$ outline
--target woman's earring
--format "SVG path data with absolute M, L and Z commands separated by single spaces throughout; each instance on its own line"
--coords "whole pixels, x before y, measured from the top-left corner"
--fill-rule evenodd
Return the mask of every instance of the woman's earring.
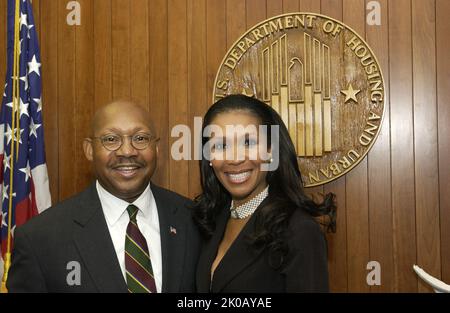
M 211 163 L 210 161 L 209 166 L 212 167 L 212 162 Z

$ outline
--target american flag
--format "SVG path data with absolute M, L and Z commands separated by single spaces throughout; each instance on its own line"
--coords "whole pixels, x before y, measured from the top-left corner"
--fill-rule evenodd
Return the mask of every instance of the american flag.
M 11 217 L 11 250 L 15 228 L 41 212 L 51 205 L 51 201 L 46 163 L 45 158 L 42 113 L 40 53 L 38 43 L 38 39 L 30 0 L 8 0 L 7 31 L 7 64 L 6 81 L 2 101 L 0 120 L 0 188 L 1 210 L 0 244 L 1 248 L 0 263 L 0 277 L 3 277 L 3 261 L 7 252 L 8 230 L 8 223 Z M 15 41 L 17 45 L 18 65 L 18 74 L 14 79 L 14 61 Z M 18 81 L 19 89 L 13 88 L 14 81 Z M 17 18 L 18 29 L 14 27 Z M 16 16 L 16 4 L 19 8 Z M 12 212 L 10 218 L 8 212 Z M 15 29 L 20 33 L 15 33 Z M 18 101 L 13 101 L 14 97 Z M 17 102 L 17 107 L 13 104 Z

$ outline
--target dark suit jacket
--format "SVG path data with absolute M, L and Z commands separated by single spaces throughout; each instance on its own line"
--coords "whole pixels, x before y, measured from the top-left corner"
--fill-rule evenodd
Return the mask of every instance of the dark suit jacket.
M 7 284 L 7 289 L 12 292 L 127 292 L 127 286 L 121 271 L 96 189 L 95 183 L 83 192 L 47 210 L 15 230 L 14 246 Z M 195 292 L 195 273 L 200 245 L 199 235 L 186 206 L 189 200 L 173 192 L 163 189 L 152 184 L 151 189 L 155 199 L 159 214 L 162 257 L 162 292 Z M 68 286 L 67 277 L 73 268 L 67 266 L 72 260 L 80 264 L 81 284 L 77 286 Z
M 269 264 L 269 253 L 264 249 L 256 250 L 249 248 L 245 238 L 255 229 L 255 216 L 251 217 L 222 259 L 215 271 L 212 282 L 210 278 L 211 267 L 217 253 L 218 248 L 224 233 L 229 216 L 229 210 L 222 210 L 217 219 L 215 234 L 203 246 L 198 265 L 197 274 L 197 292 L 227 292 L 231 293 L 260 292 L 328 292 L 327 246 L 325 237 L 316 221 L 306 213 L 298 210 L 291 217 L 288 230 L 289 254 L 284 265 L 275 271 Z

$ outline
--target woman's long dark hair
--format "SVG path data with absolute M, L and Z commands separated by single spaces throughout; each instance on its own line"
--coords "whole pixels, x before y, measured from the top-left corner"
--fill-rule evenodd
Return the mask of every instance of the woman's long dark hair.
M 202 131 L 221 113 L 235 111 L 243 111 L 248 112 L 260 119 L 260 125 L 268 125 L 268 144 L 271 145 L 270 126 L 279 125 L 279 167 L 274 171 L 268 172 L 266 178 L 269 188 L 269 195 L 260 208 L 255 212 L 256 228 L 248 239 L 251 246 L 258 248 L 266 248 L 272 253 L 279 255 L 284 259 L 288 252 L 288 248 L 285 238 L 289 220 L 295 210 L 303 210 L 314 217 L 325 215 L 329 215 L 328 229 L 334 229 L 335 221 L 335 210 L 334 195 L 330 193 L 325 195 L 322 203 L 317 204 L 305 194 L 300 171 L 298 166 L 296 152 L 288 131 L 278 113 L 266 104 L 256 99 L 242 95 L 230 95 L 218 101 L 210 107 L 204 118 Z M 211 236 L 216 227 L 215 220 L 220 211 L 229 207 L 231 196 L 218 180 L 209 162 L 204 156 L 200 162 L 201 180 L 203 193 L 197 197 L 194 207 L 194 218 L 198 225 L 202 234 L 207 238 Z M 202 147 L 211 139 L 202 136 Z M 276 147 L 272 147 L 272 152 Z

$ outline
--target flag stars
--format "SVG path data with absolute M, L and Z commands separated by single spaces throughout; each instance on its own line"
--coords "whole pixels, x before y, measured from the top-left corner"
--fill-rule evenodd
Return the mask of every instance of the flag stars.
M 4 156 L 3 162 L 4 166 L 4 170 L 5 170 L 9 168 L 10 170 L 10 162 L 11 156 L 10 156 L 6 154 Z
M 40 76 L 40 72 L 39 68 L 41 67 L 41 63 L 37 62 L 36 55 L 34 55 L 31 61 L 32 62 L 28 62 L 29 71 L 29 75 L 34 72 L 39 76 Z
M 15 131 L 16 133 L 15 140 L 17 143 L 17 139 L 19 136 L 19 144 L 22 144 L 22 140 L 21 137 L 22 139 L 22 134 L 24 130 L 22 129 L 20 129 L 20 134 L 18 137 L 17 134 L 18 129 L 16 129 Z
M 29 111 L 28 113 L 29 103 L 24 102 L 20 97 L 20 106 L 19 104 L 20 117 L 22 117 L 22 115 L 27 115 L 29 118 Z M 9 102 L 11 103 L 6 103 L 6 106 L 13 108 L 13 102 Z M 17 108 L 18 107 L 14 108 L 14 111 L 17 112 Z
M 27 91 L 29 86 L 28 83 L 28 76 L 26 75 L 21 77 L 20 76 L 20 80 L 24 82 L 25 86 L 24 85 L 25 91 Z
M 4 181 L 0 186 L 0 199 L 7 208 L 7 202 L 12 202 L 16 206 L 19 201 L 33 200 L 33 194 L 29 189 L 34 177 L 31 165 L 38 164 L 45 164 L 45 160 L 40 152 L 43 148 L 43 123 L 41 119 L 42 103 L 41 97 L 42 93 L 41 82 L 42 60 L 40 56 L 37 34 L 29 1 L 25 0 L 17 0 L 17 4 L 21 1 L 20 10 L 16 11 L 18 20 L 16 25 L 18 29 L 15 38 L 8 36 L 8 45 L 16 43 L 16 52 L 20 54 L 16 70 L 12 69 L 13 64 L 8 64 L 8 75 L 4 84 L 4 91 L 0 91 L 5 105 L 4 118 L 2 131 L 4 138 L 5 151 L 2 161 Z M 10 233 L 13 237 L 15 233 L 14 213 L 4 212 L 0 208 L 0 227 L 9 226 Z M 46 186 L 38 186 L 44 188 L 42 192 L 46 193 L 45 198 L 50 197 Z M 14 52 L 10 48 L 7 52 L 11 57 Z M 49 199 L 45 199 L 45 206 L 49 207 Z M 8 30 L 14 31 L 10 26 L 15 26 L 8 24 Z M 12 177 L 15 185 L 9 184 Z M 42 173 L 45 179 L 48 173 Z M 40 203 L 36 206 L 40 209 Z M 32 139 L 33 135 L 36 139 Z
M 9 186 L 5 185 L 3 189 L 3 202 L 5 199 L 9 199 L 9 194 L 8 190 Z M 16 197 L 16 193 L 13 193 L 12 196 L 15 197 Z
M 7 144 L 9 144 L 12 139 L 13 135 L 13 132 L 9 124 L 7 126 L 7 132 L 6 130 L 5 135 L 7 138 Z M 16 142 L 18 141 L 17 134 L 18 129 L 15 129 L 14 132 L 14 138 Z M 24 130 L 22 129 L 20 129 L 20 134 L 19 143 L 22 144 L 22 142 L 21 137 Z
M 29 117 L 28 109 L 29 105 L 28 103 L 24 103 L 21 98 L 20 100 L 20 117 L 21 119 L 22 115 L 27 115 Z
M 19 169 L 19 171 L 25 174 L 25 182 L 28 182 L 28 179 L 31 178 L 31 170 L 29 165 L 29 161 L 28 160 L 27 165 L 25 168 Z
M 8 227 L 8 225 L 6 221 L 6 217 L 8 214 L 7 212 L 3 213 L 1 211 L 0 213 L 2 213 L 2 219 L 1 226 Z M 16 225 L 14 225 L 11 230 L 11 234 L 13 238 L 14 237 L 14 233 L 16 228 Z
M 42 97 L 38 98 L 33 98 L 33 101 L 38 105 L 37 112 L 43 111 L 42 110 Z
M 10 103 L 6 103 L 5 105 L 11 108 L 13 108 L 13 102 L 8 102 Z
M 38 135 L 37 134 L 37 129 L 41 127 L 42 124 L 35 124 L 33 119 L 31 119 L 30 124 L 30 137 L 34 135 L 37 140 Z
M 7 126 L 7 132 L 6 130 L 5 135 L 7 139 L 7 143 L 9 146 L 9 144 L 12 139 L 12 130 L 9 124 Z
M 28 20 L 27 14 L 25 14 L 21 13 L 20 16 L 20 28 L 21 30 L 23 26 L 26 26 L 28 29 L 28 25 L 27 18 Z
M 28 30 L 28 34 L 27 35 L 28 39 L 32 39 L 31 38 L 30 32 L 31 30 L 34 26 L 35 25 L 29 25 L 27 26 Z
M 19 50 L 19 55 L 23 54 L 22 53 L 22 43 L 23 39 L 20 39 L 18 48 Z
M 6 227 L 8 226 L 6 222 L 6 217 L 8 213 L 7 212 L 3 212 L 5 213 L 2 213 L 2 220 L 1 224 L 3 228 L 3 226 Z
M 17 98 L 14 99 L 16 100 L 12 102 L 6 103 L 6 106 L 11 107 L 9 108 L 13 109 L 13 105 L 15 101 L 15 103 L 19 102 L 17 100 Z M 17 112 L 17 107 L 14 107 L 14 112 Z

